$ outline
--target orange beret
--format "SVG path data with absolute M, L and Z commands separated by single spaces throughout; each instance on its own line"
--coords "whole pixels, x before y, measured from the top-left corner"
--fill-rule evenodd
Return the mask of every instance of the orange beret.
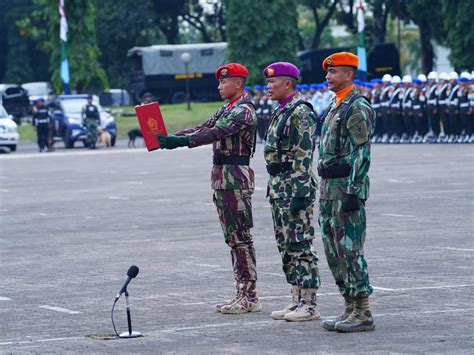
M 349 66 L 357 68 L 358 66 L 358 57 L 355 55 L 349 52 L 339 52 L 330 55 L 322 62 L 322 66 L 325 71 L 327 71 L 328 67 L 345 66 Z
M 222 66 L 221 66 L 216 70 L 215 75 L 216 79 L 218 80 L 222 78 L 233 77 L 241 77 L 246 78 L 248 74 L 248 69 L 244 66 L 238 63 L 229 63 Z

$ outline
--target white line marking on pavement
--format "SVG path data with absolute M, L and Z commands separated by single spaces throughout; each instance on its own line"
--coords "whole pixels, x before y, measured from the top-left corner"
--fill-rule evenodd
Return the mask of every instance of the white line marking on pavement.
M 374 286 L 373 285 L 373 289 L 377 290 L 386 291 L 392 292 L 396 290 L 395 289 L 387 288 L 380 287 Z
M 207 267 L 216 268 L 220 268 L 223 266 L 212 264 L 196 263 L 194 263 L 194 265 L 199 266 Z
M 412 218 L 417 217 L 413 215 L 408 215 L 396 214 L 381 214 L 381 216 L 395 217 Z
M 4 297 L 0 296 L 0 301 L 10 301 L 11 299 L 12 298 Z
M 204 302 L 194 302 L 192 303 L 186 303 L 180 304 L 183 306 L 199 305 L 207 304 Z
M 259 321 L 235 322 L 207 324 L 191 327 L 183 327 L 151 331 L 146 333 L 146 335 L 169 334 L 190 330 L 192 331 L 212 328 L 229 327 L 234 327 L 238 324 L 239 327 L 244 326 L 248 326 L 252 327 L 258 325 L 267 325 L 271 324 L 278 325 L 284 324 L 283 322 L 279 322 L 269 319 L 271 320 Z M 9 341 L 0 343 L 0 346 L 9 345 L 32 344 L 36 342 L 46 342 L 65 341 L 87 339 L 84 337 L 79 337 L 74 337 L 49 338 L 27 341 Z M 414 312 L 404 311 L 404 315 L 412 314 L 416 315 L 433 314 L 441 314 L 463 312 L 470 312 L 474 310 L 474 308 L 464 308 L 462 309 L 430 310 L 428 311 L 412 311 Z M 399 312 L 394 313 L 388 313 L 374 314 L 375 317 L 400 316 Z M 324 317 L 321 319 L 329 319 L 337 317 L 335 314 L 334 316 Z
M 9 192 L 9 190 L 7 189 L 0 189 L 0 192 Z
M 129 198 L 128 197 L 112 196 L 108 196 L 108 199 L 117 200 L 129 200 Z
M 474 252 L 474 249 L 455 248 L 453 247 L 442 247 L 432 246 L 429 248 L 439 249 L 448 250 L 459 251 L 463 251 Z
M 451 288 L 459 288 L 470 287 L 474 287 L 474 284 L 463 284 L 461 285 L 455 285 L 435 286 L 426 286 L 422 287 L 404 288 L 399 288 L 394 290 L 395 292 L 400 291 L 422 290 L 442 289 Z
M 53 306 L 47 305 L 43 305 L 38 307 L 41 308 L 46 309 L 63 313 L 72 314 L 79 314 L 82 312 L 76 311 L 75 311 L 68 309 L 60 307 Z

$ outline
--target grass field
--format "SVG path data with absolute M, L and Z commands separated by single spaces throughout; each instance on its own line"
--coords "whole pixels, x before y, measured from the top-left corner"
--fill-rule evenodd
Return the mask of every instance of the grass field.
M 192 103 L 191 107 L 192 111 L 187 111 L 187 104 L 161 105 L 160 106 L 168 131 L 172 133 L 177 130 L 196 125 L 201 122 L 215 112 L 222 102 L 213 102 L 209 103 Z M 120 138 L 126 137 L 129 130 L 138 127 L 137 117 L 128 115 L 127 114 L 135 113 L 133 107 L 123 107 L 121 108 L 110 108 L 116 112 L 122 112 L 122 114 L 117 113 L 113 113 L 117 126 L 119 139 Z M 20 141 L 32 141 L 36 140 L 36 134 L 30 124 L 23 124 L 19 127 Z

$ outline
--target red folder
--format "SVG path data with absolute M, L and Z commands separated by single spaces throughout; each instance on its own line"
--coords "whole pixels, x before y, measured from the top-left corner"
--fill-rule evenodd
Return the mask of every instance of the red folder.
M 167 131 L 159 106 L 158 102 L 153 102 L 153 103 L 135 106 L 135 110 L 147 149 L 149 151 L 155 150 L 159 148 L 159 143 L 157 137 L 160 134 L 167 135 Z

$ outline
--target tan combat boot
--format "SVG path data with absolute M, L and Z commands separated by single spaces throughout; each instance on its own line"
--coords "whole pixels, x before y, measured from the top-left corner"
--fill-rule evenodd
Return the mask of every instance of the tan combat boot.
M 236 292 L 235 296 L 231 299 L 215 305 L 215 311 L 217 312 L 221 312 L 221 308 L 228 305 L 232 305 L 234 303 L 241 297 L 241 289 L 239 286 L 240 282 L 239 284 L 236 280 L 234 283 L 234 285 Z
M 376 328 L 371 313 L 369 309 L 369 302 L 368 297 L 359 297 L 355 299 L 354 308 L 352 312 L 346 319 L 335 324 L 335 330 L 339 332 L 353 332 L 372 331 Z
M 335 319 L 327 320 L 325 320 L 321 323 L 323 324 L 323 328 L 329 331 L 334 331 L 336 323 L 345 320 L 352 312 L 354 308 L 354 304 L 353 299 L 346 295 L 344 298 L 345 304 L 345 308 L 344 312 Z
M 285 315 L 286 314 L 294 310 L 298 307 L 300 295 L 300 290 L 298 286 L 293 285 L 291 289 L 292 300 L 291 301 L 284 309 L 276 311 L 271 312 L 271 317 L 276 320 L 283 320 Z
M 258 298 L 255 285 L 255 281 L 246 281 L 239 284 L 239 288 L 241 289 L 240 297 L 232 304 L 224 305 L 226 306 L 221 307 L 221 314 L 239 314 L 251 312 L 259 312 L 262 310 L 262 306 Z
M 290 312 L 285 314 L 284 320 L 289 321 L 307 321 L 320 319 L 320 313 L 316 301 L 316 296 L 317 288 L 301 288 L 301 294 L 300 301 L 296 309 Z

